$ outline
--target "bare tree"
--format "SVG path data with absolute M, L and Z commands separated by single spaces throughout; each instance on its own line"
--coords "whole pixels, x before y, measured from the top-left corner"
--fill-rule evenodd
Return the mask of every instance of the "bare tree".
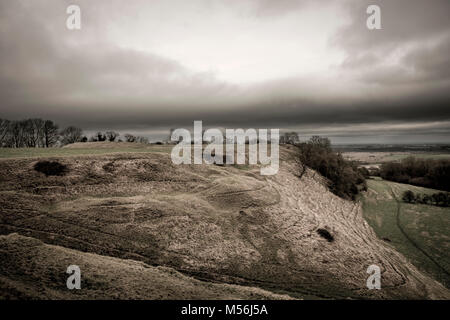
M 38 118 L 33 120 L 33 125 L 35 126 L 37 142 L 36 145 L 38 147 L 43 147 L 44 145 L 44 131 L 45 121 L 42 119 Z
M 300 141 L 298 134 L 299 133 L 293 132 L 285 132 L 280 138 L 280 143 L 291 144 L 295 145 L 299 143 Z
M 101 132 L 97 132 L 96 137 L 97 135 L 97 141 L 102 142 L 102 141 L 106 141 L 107 138 L 106 135 L 105 135 Z
M 23 142 L 25 147 L 34 147 L 36 141 L 34 140 L 35 134 L 35 132 L 33 124 L 31 119 L 27 119 L 20 122 L 21 127 L 22 125 Z
M 10 125 L 9 129 L 11 141 L 11 146 L 17 148 L 23 147 L 24 145 L 23 121 L 12 121 Z
M 62 143 L 64 144 L 68 144 L 75 143 L 81 141 L 83 134 L 82 129 L 72 126 L 70 126 L 62 130 L 60 134 L 62 138 Z
M 106 139 L 111 142 L 114 142 L 115 140 L 119 135 L 119 133 L 112 131 L 107 131 L 105 135 L 106 135 Z
M 44 122 L 43 120 L 38 118 L 33 118 L 35 119 L 28 119 L 24 121 L 23 122 L 23 129 L 25 142 L 27 147 L 38 147 L 42 146 L 43 134 Z
M 43 146 L 43 136 L 44 120 L 37 118 L 33 119 L 29 119 L 17 121 L 0 120 L 0 145 L 8 147 L 39 147 Z
M 9 132 L 10 122 L 9 120 L 5 119 L 0 119 L 0 146 L 4 146 L 7 142 Z
M 130 134 L 128 134 L 128 133 L 124 135 L 125 138 L 127 142 L 136 142 L 136 137 L 134 135 Z
M 50 120 L 46 120 L 44 123 L 43 130 L 43 146 L 48 148 L 49 147 L 53 146 L 57 141 L 58 137 L 58 126 Z
M 12 121 L 0 119 L 0 146 L 7 147 L 13 147 L 17 148 L 24 147 L 50 147 L 56 143 L 58 136 L 58 126 L 49 120 L 45 120 L 38 118 L 32 118 L 34 119 L 29 119 L 17 121 Z

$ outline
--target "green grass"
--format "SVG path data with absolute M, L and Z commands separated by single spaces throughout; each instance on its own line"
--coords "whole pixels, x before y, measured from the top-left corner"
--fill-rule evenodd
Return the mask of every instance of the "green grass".
M 448 253 L 450 248 L 450 208 L 444 208 L 435 206 L 418 204 L 406 204 L 401 201 L 402 193 L 408 189 L 416 193 L 431 194 L 438 191 L 430 189 L 380 180 L 368 180 L 368 191 L 363 199 L 364 216 L 379 237 L 390 240 L 390 244 L 411 261 L 415 266 L 424 271 L 448 287 L 450 286 L 450 278 L 448 274 L 450 270 L 450 258 Z
M 97 155 L 117 153 L 138 153 L 159 152 L 170 153 L 173 146 L 164 146 L 157 145 L 153 146 L 150 146 L 146 148 L 132 148 L 128 147 L 120 148 L 101 148 L 97 149 L 93 148 L 78 148 L 74 149 L 66 148 L 0 148 L 0 159 L 13 158 L 37 158 L 56 157 L 67 156 L 90 155 Z

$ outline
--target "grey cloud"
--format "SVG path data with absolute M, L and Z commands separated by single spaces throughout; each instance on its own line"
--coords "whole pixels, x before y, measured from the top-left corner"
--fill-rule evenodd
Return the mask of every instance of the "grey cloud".
M 356 78 L 364 82 L 371 83 L 375 83 L 386 86 L 424 83 L 425 86 L 433 82 L 445 82 L 448 88 L 450 80 L 450 58 L 448 54 L 450 51 L 450 36 L 442 40 L 437 44 L 429 47 L 424 46 L 420 46 L 408 52 L 394 65 L 389 65 L 383 64 L 383 59 L 370 52 L 362 54 L 356 57 L 347 57 L 342 66 L 348 73 L 354 73 Z
M 416 72 L 420 74 L 421 78 L 428 81 L 439 79 L 450 79 L 450 34 L 444 40 L 437 45 L 430 48 L 423 47 L 416 50 L 407 55 L 403 61 L 406 65 L 412 66 Z
M 0 51 L 2 55 L 0 69 L 2 116 L 17 118 L 34 114 L 53 114 L 58 117 L 80 114 L 87 118 L 86 113 L 99 114 L 110 121 L 120 121 L 122 112 L 129 112 L 135 109 L 143 109 L 147 113 L 151 113 L 155 109 L 181 105 L 188 107 L 207 105 L 213 92 L 219 98 L 229 90 L 229 86 L 214 80 L 210 74 L 191 72 L 177 62 L 156 55 L 118 47 L 101 41 L 84 43 L 84 39 L 79 39 L 76 34 L 68 32 L 61 23 L 56 34 L 48 7 L 27 5 L 19 1 L 2 5 L 5 10 L 0 12 L 3 32 L 0 42 Z M 11 19 L 10 11 L 19 12 L 22 19 Z M 53 11 L 64 12 L 64 5 Z M 114 120 L 113 113 L 119 116 Z
M 324 75 L 314 78 L 296 76 L 245 86 L 233 85 L 217 80 L 213 73 L 191 71 L 179 62 L 154 54 L 121 47 L 100 37 L 103 26 L 95 20 L 105 2 L 97 2 L 86 13 L 86 19 L 91 22 L 82 33 L 71 33 L 63 28 L 67 2 L 6 0 L 0 3 L 0 76 L 1 118 L 20 118 L 38 116 L 54 119 L 63 125 L 74 124 L 89 130 L 112 128 L 116 129 L 145 131 L 148 127 L 159 128 L 191 125 L 193 120 L 203 120 L 208 126 L 321 128 L 325 133 L 327 126 L 342 126 L 342 133 L 333 130 L 333 135 L 358 135 L 350 129 L 352 126 L 391 122 L 402 123 L 430 123 L 429 127 L 397 130 L 395 134 L 415 132 L 420 134 L 450 135 L 444 126 L 433 122 L 450 120 L 449 59 L 450 40 L 448 16 L 449 1 L 379 1 L 382 7 L 383 31 L 369 32 L 365 27 L 367 1 L 352 1 L 344 6 L 351 16 L 350 24 L 338 32 L 333 41 L 334 45 L 345 50 L 347 57 L 342 65 L 336 68 L 337 78 L 329 79 Z M 262 1 L 252 1 L 255 12 L 262 18 L 284 14 L 312 3 L 312 1 Z M 435 40 L 433 45 L 413 47 L 393 65 L 383 64 L 386 52 L 426 40 Z M 112 1 L 110 10 L 118 10 L 126 2 Z M 365 131 L 374 135 L 385 130 L 380 127 Z
M 334 40 L 337 44 L 355 52 L 368 51 L 382 48 L 391 49 L 409 42 L 414 42 L 428 40 L 432 37 L 447 34 L 450 26 L 450 22 L 448 18 L 448 12 L 450 12 L 450 2 L 446 0 L 433 0 L 429 1 L 415 0 L 398 0 L 394 1 L 388 0 L 362 0 L 360 1 L 347 1 L 346 6 L 351 18 L 351 22 L 341 29 L 337 34 Z M 382 24 L 382 30 L 373 31 L 366 28 L 366 21 L 368 16 L 366 12 L 367 7 L 373 4 L 379 5 L 381 10 Z
M 449 61 L 448 54 L 450 46 L 450 21 L 447 16 L 450 11 L 450 2 L 445 0 L 422 1 L 418 0 L 401 0 L 395 1 L 380 0 L 376 1 L 353 1 L 347 3 L 347 9 L 351 18 L 351 22 L 337 32 L 332 40 L 333 44 L 345 50 L 347 57 L 341 66 L 350 73 L 355 73 L 357 78 L 363 81 L 379 83 L 383 83 L 387 85 L 412 83 L 420 81 L 446 81 L 450 80 L 448 71 Z M 369 30 L 366 26 L 366 8 L 371 4 L 376 4 L 380 6 L 381 10 L 382 30 Z M 393 54 L 400 56 L 399 61 L 394 65 L 384 63 Z

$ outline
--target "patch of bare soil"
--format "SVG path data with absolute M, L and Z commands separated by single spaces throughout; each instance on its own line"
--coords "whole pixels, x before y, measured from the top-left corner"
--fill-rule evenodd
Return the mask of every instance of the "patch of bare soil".
M 300 177 L 295 151 L 282 148 L 280 170 L 277 175 L 262 177 L 257 166 L 246 167 L 205 165 L 173 165 L 168 154 L 157 153 L 67 157 L 57 160 L 67 166 L 68 170 L 65 176 L 46 176 L 32 169 L 36 159 L 4 160 L 0 169 L 0 234 L 17 233 L 53 245 L 44 248 L 69 248 L 74 252 L 86 252 L 123 259 L 131 259 L 150 266 L 168 267 L 198 280 L 256 287 L 297 298 L 450 298 L 449 291 L 436 281 L 421 273 L 387 243 L 377 238 L 362 216 L 360 205 L 339 198 L 328 191 L 321 176 L 309 169 Z M 382 290 L 367 290 L 366 283 L 368 265 L 377 264 L 382 270 Z M 11 287 L 23 280 L 20 274 L 6 274 L 2 266 L 0 276 Z M 334 239 L 330 242 L 318 233 L 319 228 L 326 230 Z M 5 258 L 18 260 L 7 252 Z M 116 264 L 118 274 L 123 265 Z M 48 292 L 36 293 L 44 298 Z M 77 264 L 66 259 L 66 264 Z M 54 274 L 60 274 L 61 270 L 54 270 Z M 204 295 L 209 299 L 215 295 Z

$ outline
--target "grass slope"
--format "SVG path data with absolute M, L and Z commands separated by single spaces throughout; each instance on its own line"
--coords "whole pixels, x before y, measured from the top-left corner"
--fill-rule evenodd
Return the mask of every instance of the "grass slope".
M 97 155 L 123 153 L 151 153 L 155 152 L 170 153 L 173 146 L 171 145 L 145 145 L 137 143 L 129 143 L 123 142 L 119 143 L 109 142 L 97 142 L 93 143 L 76 143 L 60 148 L 0 148 L 0 159 L 17 158 L 37 158 L 60 157 L 86 155 Z
M 15 233 L 0 237 L 0 299 L 18 298 L 23 299 L 162 299 L 288 299 L 288 296 L 278 295 L 256 288 L 223 284 L 217 284 L 198 280 L 185 276 L 171 268 L 150 266 L 138 261 L 121 259 L 82 252 L 58 246 L 45 244 L 41 241 L 30 237 L 25 237 Z M 68 290 L 66 286 L 68 275 L 65 268 L 70 265 L 76 265 L 80 267 L 81 275 L 81 290 Z
M 449 291 L 433 279 L 421 273 L 399 253 L 378 238 L 363 218 L 360 204 L 341 199 L 329 192 L 321 176 L 309 169 L 301 177 L 296 150 L 282 147 L 280 156 L 281 160 L 279 173 L 273 176 L 261 176 L 259 166 L 249 166 L 244 170 L 231 166 L 201 165 L 174 165 L 167 153 L 156 152 L 103 155 L 88 155 L 56 158 L 69 169 L 65 176 L 47 176 L 34 170 L 36 159 L 3 159 L 0 168 L 0 235 L 15 233 L 45 243 L 49 251 L 64 248 L 110 258 L 139 261 L 149 266 L 170 268 L 188 277 L 207 282 L 255 287 L 297 298 L 442 299 L 450 297 Z M 3 250 L 2 260 L 10 261 L 0 268 L 3 292 L 12 292 L 21 285 L 20 274 L 36 274 L 34 270 L 36 263 L 20 264 L 19 275 L 13 273 L 22 257 L 30 257 L 22 251 L 34 245 L 26 240 L 25 246 L 15 254 L 15 248 Z M 382 270 L 382 290 L 367 290 L 367 266 L 377 264 Z M 39 283 L 46 283 L 47 276 L 40 281 L 38 275 L 26 283 L 35 287 L 35 296 L 47 298 L 49 293 L 39 291 Z M 114 263 L 116 270 L 107 269 L 108 273 L 126 274 L 128 266 Z M 318 229 L 326 229 L 335 239 L 330 243 L 318 234 Z M 60 268 L 52 267 L 54 271 L 48 277 L 60 276 Z M 53 259 L 49 259 L 49 267 L 54 265 Z M 161 292 L 164 298 L 169 298 L 168 293 Z M 198 298 L 194 291 L 189 297 Z M 128 284 L 120 282 L 119 288 Z
M 424 188 L 381 180 L 368 180 L 368 191 L 363 200 L 364 216 L 380 238 L 383 238 L 409 259 L 420 269 L 425 271 L 449 288 L 450 284 L 450 257 L 448 253 L 450 248 L 450 208 L 444 208 L 421 204 L 408 204 L 401 201 L 402 193 L 408 189 L 416 193 L 431 194 L 438 191 Z

